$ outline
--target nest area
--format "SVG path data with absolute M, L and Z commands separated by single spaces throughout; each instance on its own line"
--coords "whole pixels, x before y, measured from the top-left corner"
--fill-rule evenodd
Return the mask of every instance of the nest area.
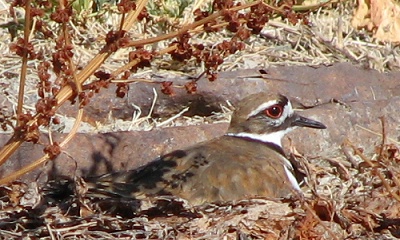
M 226 237 L 230 239 L 308 239 L 312 238 L 325 239 L 390 239 L 400 237 L 400 209 L 398 177 L 400 173 L 398 148 L 389 144 L 384 146 L 377 159 L 369 159 L 356 149 L 348 156 L 354 159 L 353 165 L 339 160 L 329 159 L 330 165 L 321 164 L 321 159 L 305 159 L 300 156 L 294 156 L 303 165 L 309 181 L 303 186 L 304 196 L 287 199 L 269 199 L 265 198 L 245 199 L 238 201 L 191 206 L 183 199 L 178 199 L 172 196 L 161 196 L 139 200 L 124 198 L 95 198 L 86 196 L 85 180 L 78 178 L 53 181 L 41 188 L 34 182 L 28 185 L 20 182 L 15 182 L 6 187 L 1 187 L 0 233 L 7 238 L 34 237 L 57 239 L 106 238 L 137 239 L 220 239 Z

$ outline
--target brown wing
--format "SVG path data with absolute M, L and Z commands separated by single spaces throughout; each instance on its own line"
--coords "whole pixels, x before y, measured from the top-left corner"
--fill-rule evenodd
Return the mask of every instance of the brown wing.
M 262 143 L 250 142 L 239 138 L 229 137 L 224 137 L 210 145 L 204 146 L 209 154 L 208 159 L 216 159 L 201 166 L 194 172 L 197 176 L 189 179 L 186 183 L 181 185 L 178 190 L 172 193 L 188 200 L 194 204 L 200 204 L 206 202 L 226 201 L 242 199 L 248 197 L 262 196 L 263 197 L 284 197 L 291 193 L 293 188 L 287 176 L 283 167 L 284 156 L 268 146 Z M 222 153 L 220 149 L 226 149 Z M 205 149 L 197 149 L 200 151 Z
M 142 194 L 149 195 L 161 193 L 165 188 L 171 185 L 171 181 L 167 176 L 171 175 L 171 171 L 177 174 L 176 169 L 178 166 L 178 160 L 186 155 L 185 151 L 180 150 L 172 152 L 146 165 L 137 169 L 112 173 L 97 177 L 87 179 L 90 184 L 90 192 L 99 196 L 103 195 L 107 196 L 109 195 L 139 198 Z M 162 194 L 169 194 L 167 191 Z
M 279 153 L 262 143 L 256 142 L 251 142 L 238 138 L 225 136 L 188 149 L 173 152 L 137 170 L 106 175 L 97 179 L 95 191 L 139 198 L 146 196 L 171 194 L 188 200 L 195 205 L 207 202 L 225 201 L 245 198 L 249 196 L 283 197 L 290 193 L 292 188 L 283 169 L 283 156 Z

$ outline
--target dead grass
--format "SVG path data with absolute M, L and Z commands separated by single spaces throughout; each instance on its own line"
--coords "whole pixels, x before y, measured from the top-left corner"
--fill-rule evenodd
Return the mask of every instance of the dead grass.
M 152 204 L 161 204 L 161 208 L 137 210 L 134 202 L 127 200 L 104 200 L 85 198 L 84 188 L 72 180 L 59 188 L 66 191 L 66 195 L 58 199 L 50 198 L 47 191 L 34 183 L 28 184 L 17 182 L 0 188 L 0 231 L 2 238 L 90 239 L 97 238 L 190 239 L 355 239 L 387 239 L 400 238 L 400 203 L 396 198 L 399 194 L 400 160 L 398 146 L 387 144 L 377 147 L 383 150 L 373 158 L 363 156 L 349 145 L 344 148 L 343 158 L 335 159 L 308 159 L 309 184 L 304 189 L 306 198 L 286 203 L 264 199 L 253 199 L 232 203 L 192 207 L 177 199 L 155 199 Z M 220 68 L 224 71 L 240 68 L 264 68 L 274 65 L 329 65 L 336 62 L 348 61 L 381 71 L 399 70 L 399 48 L 393 45 L 376 42 L 370 37 L 370 33 L 352 28 L 350 22 L 356 1 L 345 1 L 332 8 L 325 8 L 314 13 L 309 17 L 313 27 L 302 25 L 293 26 L 279 19 L 273 19 L 262 32 L 261 37 L 252 37 L 248 42 L 247 49 L 227 59 Z M 141 109 L 137 109 L 137 113 L 130 122 L 112 118 L 111 125 L 94 127 L 88 125 L 80 131 L 95 132 L 126 130 L 147 130 L 157 127 L 163 127 L 229 120 L 229 112 L 209 118 L 185 118 L 178 114 L 167 121 L 140 115 Z M 0 35 L 0 92 L 7 92 L 6 99 L 15 109 L 21 60 L 10 53 L 8 47 L 10 40 L 8 33 L 2 27 Z M 107 23 L 88 22 L 85 30 L 77 28 L 77 32 L 87 31 L 81 42 L 90 44 L 75 44 L 77 65 L 83 65 L 94 57 L 93 49 L 99 49 L 100 41 L 109 30 L 109 26 L 117 26 L 118 18 L 110 15 Z M 145 77 L 152 73 L 160 75 L 183 74 L 199 74 L 202 69 L 190 64 L 176 68 L 169 59 L 162 57 L 155 62 L 158 67 L 143 72 L 139 77 Z M 37 74 L 28 71 L 25 109 L 32 109 L 37 99 L 35 88 Z M 103 68 L 111 71 L 118 68 L 118 63 L 126 60 L 126 52 L 120 51 L 107 61 Z M 211 42 L 227 37 L 223 34 L 216 34 L 208 39 L 201 35 L 198 40 Z M 159 30 L 153 27 L 146 32 L 150 36 L 157 35 Z M 6 14 L 0 14 L 0 24 L 10 21 Z M 138 26 L 133 34 L 142 37 L 143 30 Z M 54 43 L 43 41 L 36 44 L 45 47 Z M 187 15 L 175 21 L 187 21 Z M 89 41 L 88 36 L 92 36 L 97 41 Z M 112 206 L 121 206 L 117 210 Z
M 333 8 L 324 8 L 310 15 L 311 27 L 300 24 L 294 26 L 287 22 L 279 19 L 271 19 L 268 26 L 263 30 L 259 37 L 253 36 L 249 39 L 246 51 L 241 51 L 232 56 L 228 57 L 220 67 L 220 71 L 229 71 L 233 69 L 266 68 L 275 65 L 329 65 L 339 62 L 349 62 L 383 72 L 388 71 L 399 70 L 400 64 L 400 49 L 393 44 L 376 42 L 372 39 L 369 33 L 364 30 L 356 30 L 351 27 L 351 21 L 356 1 L 345 1 Z M 106 34 L 112 26 L 116 26 L 119 19 L 118 14 L 106 16 L 107 22 L 87 21 L 87 30 L 75 25 L 76 36 L 82 36 L 74 45 L 76 53 L 75 60 L 81 67 L 97 54 L 96 49 L 100 49 Z M 4 28 L 0 28 L 2 40 L 0 44 L 0 51 L 1 55 L 0 64 L 2 71 L 0 71 L 0 91 L 7 92 L 7 99 L 14 107 L 17 103 L 18 82 L 16 78 L 20 70 L 19 63 L 21 59 L 16 57 L 7 49 L 10 42 L 9 35 Z M 165 77 L 169 79 L 176 75 L 199 76 L 204 69 L 197 67 L 194 62 L 184 65 L 173 62 L 168 56 L 164 56 L 155 60 L 152 68 L 141 72 L 134 76 L 138 78 L 151 78 L 152 74 Z M 158 125 L 134 124 L 116 119 L 111 119 L 109 126 L 93 126 L 83 123 L 79 132 L 103 132 L 117 130 L 148 130 Z M 24 109 L 33 110 L 37 99 L 35 87 L 38 80 L 36 72 L 28 72 Z M 103 69 L 110 71 L 116 70 L 120 65 L 119 63 L 126 61 L 128 52 L 121 49 L 105 62 Z M 140 25 L 133 28 L 132 35 L 142 38 L 155 36 L 159 35 L 160 27 L 155 24 L 144 31 Z M 209 36 L 201 35 L 193 41 L 213 43 L 230 37 L 226 32 L 220 32 Z M 174 22 L 188 22 L 191 15 L 190 6 L 181 19 L 170 19 L 165 21 L 173 26 Z M 51 41 L 41 40 L 36 43 L 38 48 L 51 49 L 55 43 Z M 74 118 L 65 118 L 63 122 L 67 127 L 62 131 L 68 132 Z M 0 17 L 0 24 L 12 21 L 3 13 Z M 138 120 L 138 116 L 133 116 L 132 121 Z M 6 74 L 13 77 L 9 79 L 4 75 Z M 193 3 L 197 6 L 203 1 Z M 162 41 L 159 46 L 166 47 Z M 119 128 L 115 125 L 128 126 Z M 142 111 L 138 109 L 138 114 Z

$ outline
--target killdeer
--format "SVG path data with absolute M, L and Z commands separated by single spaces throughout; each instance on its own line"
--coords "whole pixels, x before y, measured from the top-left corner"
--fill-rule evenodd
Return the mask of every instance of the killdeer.
M 137 199 L 161 195 L 174 195 L 187 200 L 193 205 L 198 205 L 207 202 L 213 202 L 237 200 L 249 197 L 268 197 L 275 198 L 286 197 L 295 190 L 301 191 L 293 172 L 293 166 L 285 156 L 281 144 L 282 137 L 288 132 L 297 127 L 307 127 L 319 129 L 327 128 L 322 123 L 303 117 L 294 112 L 291 104 L 287 97 L 277 94 L 259 93 L 243 99 L 234 112 L 227 133 L 220 137 L 193 146 L 187 149 L 171 152 L 140 168 L 133 170 L 103 175 L 92 181 L 92 191 L 97 194 L 130 197 Z

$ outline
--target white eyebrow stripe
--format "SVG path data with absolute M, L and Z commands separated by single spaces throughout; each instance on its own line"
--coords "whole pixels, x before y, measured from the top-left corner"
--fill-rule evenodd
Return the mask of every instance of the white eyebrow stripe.
M 271 106 L 278 103 L 278 101 L 276 100 L 272 100 L 267 102 L 266 102 L 257 107 L 255 110 L 251 111 L 247 117 L 248 118 L 249 118 L 256 115 L 262 110 L 266 109 Z

